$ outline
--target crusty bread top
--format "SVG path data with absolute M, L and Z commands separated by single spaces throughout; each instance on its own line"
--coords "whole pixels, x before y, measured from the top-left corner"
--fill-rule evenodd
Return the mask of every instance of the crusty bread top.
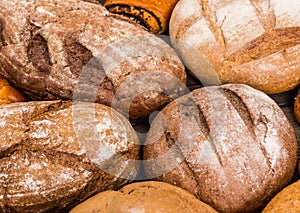
M 146 212 L 152 213 L 156 212 L 173 213 L 183 213 L 187 212 L 192 213 L 216 213 L 215 210 L 206 204 L 200 201 L 195 197 L 186 191 L 180 188 L 163 182 L 151 181 L 146 181 L 144 182 L 139 182 L 127 185 L 122 188 L 118 191 L 108 191 L 100 193 L 84 202 L 73 209 L 72 209 L 70 213 L 76 213 L 93 212 L 98 213 L 102 212 L 113 213 L 119 213 Z
M 5 212 L 9 210 L 17 212 L 29 211 L 40 212 L 48 210 L 54 212 L 76 203 L 95 193 L 100 191 L 119 187 L 136 176 L 138 171 L 138 163 L 134 160 L 139 158 L 139 142 L 136 134 L 127 119 L 118 112 L 104 105 L 89 103 L 77 103 L 57 101 L 37 102 L 16 103 L 0 106 L 0 128 L 1 132 L 0 143 L 0 211 Z
M 176 6 L 173 11 L 170 22 L 170 35 L 174 46 L 182 56 L 187 65 L 196 76 L 206 84 L 217 83 L 244 83 L 269 93 L 278 93 L 292 89 L 300 84 L 300 67 L 299 63 L 300 51 L 300 5 L 299 1 L 269 0 L 271 1 L 243 0 L 216 0 L 212 1 L 202 0 L 182 0 Z
M 245 85 L 237 84 L 230 84 L 217 87 L 204 87 L 193 91 L 189 94 L 179 98 L 167 105 L 153 121 L 144 147 L 145 169 L 148 178 L 156 178 L 182 187 L 194 194 L 199 198 L 221 212 L 232 212 L 251 211 L 263 206 L 266 201 L 290 181 L 294 173 L 297 159 L 297 145 L 295 133 L 293 128 L 280 108 L 272 99 L 262 92 Z
M 0 71 L 11 82 L 24 90 L 27 95 L 32 98 L 45 100 L 61 98 L 94 101 L 108 105 L 112 105 L 113 98 L 115 101 L 137 98 L 132 105 L 132 113 L 136 117 L 145 117 L 165 104 L 170 98 L 165 97 L 162 93 L 167 93 L 171 96 L 178 96 L 186 79 L 186 75 L 184 67 L 176 53 L 167 43 L 146 31 L 142 26 L 132 23 L 128 19 L 109 13 L 102 5 L 84 1 L 76 0 L 57 1 L 53 0 L 48 1 L 38 0 L 14 0 L 7 2 L 0 2 L 0 25 L 2 29 L 0 39 L 0 62 L 3 66 Z M 149 93 L 138 94 L 142 87 L 147 88 Z M 168 76 L 173 79 L 168 81 Z

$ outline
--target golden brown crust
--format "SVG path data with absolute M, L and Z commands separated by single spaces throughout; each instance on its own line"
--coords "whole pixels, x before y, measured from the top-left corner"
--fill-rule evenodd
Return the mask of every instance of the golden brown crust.
M 120 14 L 131 17 L 147 27 L 152 33 L 163 33 L 167 29 L 169 20 L 173 9 L 178 1 L 179 0 L 133 0 L 135 1 L 129 0 L 106 0 L 104 5 L 110 12 Z
M 300 125 L 300 90 L 299 90 L 297 95 L 296 96 L 294 104 L 294 113 L 296 118 Z
M 300 180 L 298 180 L 298 181 L 290 185 L 285 188 L 274 197 L 263 210 L 262 213 L 287 213 L 285 212 L 294 213 L 299 213 L 300 211 Z
M 157 212 L 174 213 L 172 212 L 183 213 L 187 212 L 194 213 L 217 213 L 214 209 L 199 200 L 191 194 L 180 188 L 163 182 L 153 181 L 148 181 L 144 182 L 139 182 L 127 185 L 122 188 L 118 191 L 107 191 L 98 194 L 75 207 L 70 213 L 77 213 L 92 212 L 96 213 L 105 212 L 121 213 L 140 212 Z
M 22 102 L 26 101 L 25 97 L 17 90 L 8 83 L 6 79 L 0 76 L 0 104 L 6 104 L 16 102 Z

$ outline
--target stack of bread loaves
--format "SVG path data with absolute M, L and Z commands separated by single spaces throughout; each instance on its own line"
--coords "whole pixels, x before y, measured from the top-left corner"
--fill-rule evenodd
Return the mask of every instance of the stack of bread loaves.
M 283 196 L 287 207 L 300 201 L 285 195 L 298 192 L 299 181 L 280 192 L 284 188 L 295 180 L 297 157 L 297 139 L 293 127 L 279 106 L 266 93 L 279 93 L 296 88 L 300 83 L 300 1 L 269 0 L 211 0 L 165 0 L 151 1 L 107 0 L 103 6 L 104 0 L 0 0 L 0 212 L 88 212 L 116 213 L 121 212 L 203 212 L 212 213 L 217 211 L 227 213 L 250 212 L 276 212 Z M 186 68 L 201 80 L 200 88 L 190 92 L 186 85 Z M 140 122 L 147 127 L 147 135 L 138 134 L 131 124 Z M 295 116 L 300 121 L 300 110 L 299 92 L 294 105 Z M 164 32 L 170 28 L 171 45 L 166 37 L 153 35 Z M 223 84 L 211 86 L 207 84 Z

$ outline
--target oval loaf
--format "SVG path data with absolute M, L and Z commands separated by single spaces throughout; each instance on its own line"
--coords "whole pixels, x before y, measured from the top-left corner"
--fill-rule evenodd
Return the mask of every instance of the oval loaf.
M 117 188 L 134 179 L 138 172 L 138 165 L 139 147 L 139 141 L 133 129 L 124 116 L 109 107 L 100 104 L 84 103 L 76 103 L 57 101 L 43 102 L 14 103 L 0 106 L 0 212 L 57 212 L 72 207 L 88 197 L 100 191 Z
M 111 106 L 119 109 L 132 118 L 145 118 L 152 112 L 159 109 L 182 93 L 186 79 L 186 75 L 184 67 L 174 50 L 163 40 L 150 33 L 138 24 L 130 22 L 130 20 L 110 13 L 100 4 L 78 0 L 50 1 L 36 0 L 10 0 L 12 1 L 0 1 L 0 62 L 3 66 L 0 70 L 0 74 L 4 75 L 9 81 L 23 90 L 26 95 L 35 100 L 66 99 L 96 102 Z

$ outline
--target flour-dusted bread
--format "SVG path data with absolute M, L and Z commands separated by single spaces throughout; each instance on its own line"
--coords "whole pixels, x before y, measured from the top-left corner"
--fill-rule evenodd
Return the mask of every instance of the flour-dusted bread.
M 0 106 L 0 212 L 67 212 L 63 209 L 68 209 L 94 194 L 103 190 L 116 189 L 133 180 L 138 172 L 139 141 L 131 125 L 123 115 L 109 107 L 100 104 L 86 103 L 77 103 L 57 101 L 37 102 L 14 103 Z
M 230 83 L 244 83 L 270 94 L 284 92 L 292 89 L 300 84 L 300 1 L 288 0 L 215 0 L 209 1 L 205 0 L 181 0 L 176 6 L 173 11 L 170 22 L 170 35 L 174 46 L 192 72 L 205 84 Z
M 206 204 L 200 201 L 194 196 L 185 190 L 167 183 L 156 181 L 146 181 L 129 184 L 117 191 L 110 190 L 100 193 L 80 204 L 70 211 L 70 213 L 131 213 L 135 212 L 140 213 L 154 213 L 158 212 L 169 213 L 217 213 L 215 210 Z
M 174 50 L 163 40 L 150 33 L 141 26 L 121 17 L 110 13 L 100 4 L 78 0 L 66 0 L 62 1 L 52 0 L 47 1 L 39 0 L 13 0 L 0 2 L 0 62 L 2 66 L 0 71 L 6 78 L 34 100 L 69 99 L 96 102 L 115 107 L 121 110 L 127 115 L 129 110 L 131 118 L 145 118 L 154 111 L 159 109 L 174 98 L 178 97 L 182 92 L 186 78 L 184 67 Z
M 242 84 L 229 84 L 224 86 L 204 87 L 193 91 L 189 94 L 175 100 L 165 107 L 152 123 L 144 148 L 144 166 L 147 177 L 167 182 L 182 187 L 195 195 L 201 200 L 210 205 L 218 211 L 231 213 L 238 212 L 250 212 L 259 209 L 291 180 L 296 166 L 297 156 L 297 144 L 294 130 L 281 109 L 271 98 L 262 92 Z

